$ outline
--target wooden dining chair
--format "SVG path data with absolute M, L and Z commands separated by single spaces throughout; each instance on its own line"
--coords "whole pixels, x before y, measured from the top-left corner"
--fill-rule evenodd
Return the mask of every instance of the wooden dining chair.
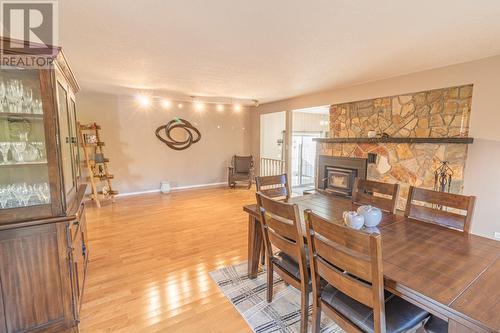
M 382 210 L 392 213 L 396 213 L 397 203 L 399 195 L 399 184 L 392 184 L 370 180 L 356 178 L 353 188 L 352 202 L 359 205 L 371 205 L 379 208 Z
M 290 197 L 291 193 L 288 181 L 287 174 L 280 174 L 282 175 L 266 176 L 259 176 L 255 178 L 256 186 L 256 191 L 261 193 L 268 197 L 272 198 L 276 200 L 282 200 L 287 201 Z
M 309 300 L 309 294 L 310 290 L 309 277 L 304 241 L 298 207 L 296 204 L 291 204 L 274 200 L 258 191 L 257 196 L 258 205 L 261 216 L 261 222 L 264 241 L 266 252 L 267 274 L 267 302 L 271 302 L 273 295 L 273 272 L 276 271 L 279 276 L 288 284 L 300 290 L 301 294 L 301 333 L 307 332 Z M 279 250 L 274 254 L 273 247 Z
M 287 201 L 290 197 L 290 189 L 287 176 L 285 173 L 280 175 L 268 176 L 259 176 L 255 177 L 256 191 L 276 200 Z M 265 263 L 265 257 L 264 242 L 262 242 L 261 249 L 261 264 L 264 265 Z
M 460 230 L 469 234 L 475 202 L 475 196 L 468 196 L 436 191 L 414 187 L 410 187 L 406 207 L 405 216 L 414 219 Z M 446 209 L 451 208 L 451 211 Z
M 306 230 L 309 253 L 313 294 L 313 311 L 312 316 L 313 332 L 318 333 L 320 329 L 321 310 L 330 317 L 347 332 L 404 332 L 420 327 L 429 315 L 426 311 L 388 292 L 384 292 L 383 266 L 380 234 L 376 233 L 371 234 L 327 221 L 309 210 L 305 210 Z M 327 281 L 326 287 L 321 286 L 321 278 Z

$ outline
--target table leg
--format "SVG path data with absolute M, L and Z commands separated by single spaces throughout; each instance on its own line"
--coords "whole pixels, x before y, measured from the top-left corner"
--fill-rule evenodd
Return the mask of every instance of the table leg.
M 256 278 L 258 271 L 260 258 L 260 254 L 262 242 L 262 232 L 260 222 L 255 218 L 251 215 L 249 215 L 248 228 L 248 278 L 252 279 Z

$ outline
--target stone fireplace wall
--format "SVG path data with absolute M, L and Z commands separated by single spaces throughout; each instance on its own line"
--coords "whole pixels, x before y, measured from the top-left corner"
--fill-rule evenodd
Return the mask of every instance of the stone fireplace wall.
M 468 137 L 471 100 L 472 96 L 472 85 L 467 85 L 422 92 L 335 105 L 330 106 L 330 136 L 336 138 L 366 138 L 368 131 L 374 130 L 380 133 L 386 133 L 392 137 Z M 465 164 L 468 149 L 466 144 L 378 143 L 317 143 L 318 155 L 367 158 L 369 152 L 377 154 L 376 163 L 368 165 L 367 178 L 390 183 L 400 183 L 401 189 L 398 207 L 404 209 L 410 185 L 434 189 L 434 170 L 440 166 L 441 161 L 448 161 L 454 173 L 451 189 L 452 193 L 462 193 Z
M 472 85 L 454 87 L 402 95 L 334 105 L 330 106 L 330 129 L 331 137 L 351 138 L 366 137 L 369 130 L 374 130 L 380 133 L 386 133 L 392 137 L 459 137 L 468 135 L 472 92 Z

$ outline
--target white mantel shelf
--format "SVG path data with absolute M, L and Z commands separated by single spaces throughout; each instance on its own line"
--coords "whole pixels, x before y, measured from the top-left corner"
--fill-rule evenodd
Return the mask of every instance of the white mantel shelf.
M 314 138 L 313 140 L 318 142 L 325 143 L 370 143 L 374 144 L 383 143 L 402 143 L 417 144 L 421 143 L 434 144 L 472 144 L 475 138 L 469 137 L 460 137 L 438 138 L 411 138 L 393 137 L 388 138 Z

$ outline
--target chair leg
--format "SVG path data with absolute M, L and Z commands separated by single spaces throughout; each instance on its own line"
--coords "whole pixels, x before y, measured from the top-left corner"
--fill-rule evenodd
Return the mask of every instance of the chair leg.
M 266 252 L 265 249 L 264 241 L 261 242 L 261 247 L 260 251 L 261 255 L 261 264 L 264 265 L 265 265 Z
M 321 300 L 317 298 L 314 298 L 313 302 L 312 315 L 312 333 L 320 333 L 321 312 Z
M 309 294 L 307 290 L 307 288 L 304 289 L 306 290 L 301 290 L 301 325 L 300 332 L 303 333 L 307 333 L 308 319 L 309 299 Z
M 272 302 L 273 294 L 273 265 L 268 257 L 267 263 L 268 261 L 267 270 L 267 301 L 268 303 Z

